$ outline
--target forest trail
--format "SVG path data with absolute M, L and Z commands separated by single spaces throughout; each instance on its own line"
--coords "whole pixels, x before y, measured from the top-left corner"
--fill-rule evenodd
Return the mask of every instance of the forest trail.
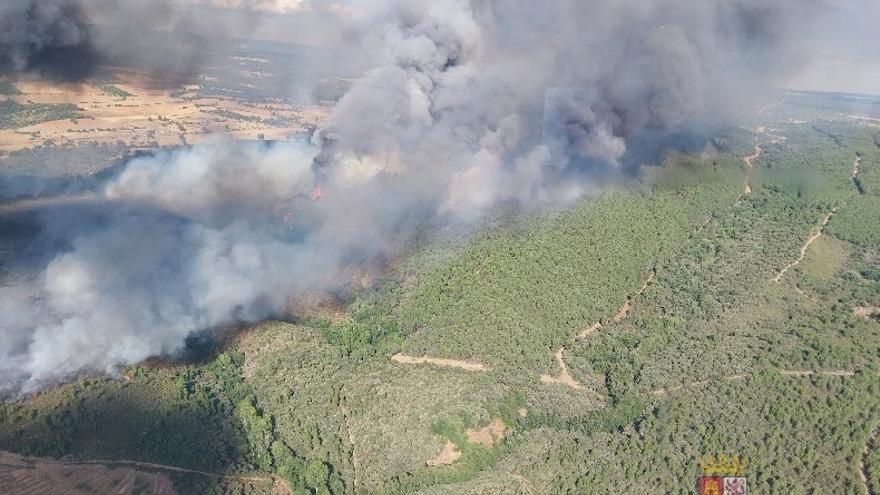
M 489 371 L 491 368 L 480 363 L 461 360 L 442 358 L 437 358 L 425 356 L 421 357 L 412 356 L 401 353 L 397 353 L 390 358 L 394 361 L 403 364 L 428 364 L 443 367 L 448 367 L 461 369 L 472 372 L 481 371 Z
M 806 242 L 801 248 L 798 258 L 788 265 L 783 268 L 773 279 L 776 284 L 780 283 L 782 278 L 786 273 L 786 272 L 800 264 L 805 257 L 807 251 L 811 245 L 823 235 L 825 227 L 837 211 L 837 207 L 835 207 L 824 217 L 817 230 Z
M 346 401 L 340 401 L 340 410 L 342 413 L 343 421 L 347 434 L 347 438 L 351 448 L 351 458 L 353 477 L 353 485 L 357 491 L 360 486 L 360 481 L 359 477 L 360 467 L 360 460 L 358 455 L 354 432 L 351 426 L 350 419 L 350 412 L 345 404 L 347 400 L 347 394 L 342 394 Z
M 743 191 L 735 200 L 734 204 L 738 204 L 744 196 L 752 193 L 752 170 L 754 167 L 754 161 L 758 159 L 764 152 L 763 143 L 758 142 L 755 146 L 752 154 L 742 157 L 748 168 L 748 173 L 746 178 Z M 657 271 L 655 266 L 651 271 L 639 291 L 634 295 L 629 297 L 613 317 L 613 322 L 619 322 L 623 320 L 628 316 L 631 309 L 631 303 L 634 298 L 643 294 L 657 275 Z M 602 328 L 602 321 L 597 321 L 587 327 L 578 334 L 575 338 L 584 338 L 596 332 Z M 698 227 L 697 231 L 701 230 L 711 221 L 711 217 Z M 769 143 L 774 144 L 780 142 L 783 138 L 777 136 Z M 759 129 L 760 133 L 767 132 L 763 129 Z M 806 247 L 816 240 L 814 238 Z M 857 169 L 853 176 L 855 177 L 857 173 Z M 783 272 L 790 268 L 788 266 Z M 830 216 L 823 225 L 830 219 Z M 860 162 L 860 158 L 856 161 Z
M 876 439 L 880 431 L 880 424 L 871 433 L 864 446 L 859 466 L 859 473 L 866 495 L 877 495 L 877 487 L 873 486 L 868 468 L 868 457 L 870 453 L 870 450 L 876 447 Z
M 754 151 L 751 155 L 747 155 L 744 160 L 748 168 L 754 168 L 753 162 L 760 157 L 763 152 L 763 148 L 761 143 L 757 143 L 755 146 Z
M 746 156 L 744 160 L 748 167 L 747 174 L 745 181 L 743 193 L 737 198 L 737 202 L 742 199 L 743 196 L 753 193 L 752 182 L 752 171 L 754 168 L 754 160 L 757 160 L 762 154 L 764 150 L 760 142 L 755 145 L 753 154 Z
M 615 323 L 618 323 L 626 318 L 630 314 L 632 300 L 636 297 L 643 295 L 657 274 L 656 268 L 652 268 L 649 272 L 641 287 L 634 295 L 630 296 L 618 310 L 612 318 Z M 592 334 L 601 329 L 602 325 L 600 321 L 597 321 L 586 328 L 577 335 L 576 338 L 583 338 Z
M 564 361 L 564 355 L 565 347 L 561 347 L 555 354 L 556 359 L 561 371 L 559 375 L 554 376 L 543 374 L 540 377 L 541 382 L 547 384 L 561 384 L 577 390 L 584 389 L 583 385 L 571 376 Z

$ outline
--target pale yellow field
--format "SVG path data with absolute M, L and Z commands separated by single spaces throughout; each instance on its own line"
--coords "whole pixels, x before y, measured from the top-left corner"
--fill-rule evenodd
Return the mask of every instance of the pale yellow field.
M 284 102 L 254 103 L 218 97 L 198 98 L 197 86 L 186 86 L 183 94 L 171 95 L 176 90 L 158 87 L 136 74 L 124 73 L 116 75 L 122 81 L 112 85 L 133 95 L 123 98 L 107 94 L 96 86 L 85 84 L 62 84 L 46 81 L 12 81 L 24 94 L 10 97 L 21 103 L 74 103 L 87 117 L 76 121 L 66 120 L 47 122 L 17 129 L 0 130 L 0 151 L 15 151 L 41 145 L 50 140 L 57 145 L 94 143 L 114 143 L 121 141 L 133 149 L 146 149 L 162 146 L 197 143 L 219 135 L 241 140 L 267 139 L 272 140 L 288 138 L 320 122 L 329 110 L 320 106 L 293 106 Z M 258 121 L 252 121 L 217 114 L 218 111 L 236 113 Z M 285 123 L 266 123 L 264 119 L 278 118 Z

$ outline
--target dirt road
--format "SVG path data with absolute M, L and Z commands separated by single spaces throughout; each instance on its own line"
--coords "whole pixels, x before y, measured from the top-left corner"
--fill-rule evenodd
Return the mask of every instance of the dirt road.
M 564 358 L 565 347 L 561 347 L 555 354 L 557 362 L 561 370 L 559 375 L 554 376 L 543 374 L 540 377 L 541 382 L 547 384 L 560 384 L 578 390 L 584 389 L 583 385 L 572 377 L 567 368 Z
M 822 220 L 817 230 L 806 242 L 801 248 L 799 255 L 796 260 L 784 267 L 773 279 L 776 284 L 780 283 L 783 276 L 791 269 L 800 264 L 805 257 L 807 251 L 811 245 L 823 235 L 826 226 L 838 209 L 835 207 Z

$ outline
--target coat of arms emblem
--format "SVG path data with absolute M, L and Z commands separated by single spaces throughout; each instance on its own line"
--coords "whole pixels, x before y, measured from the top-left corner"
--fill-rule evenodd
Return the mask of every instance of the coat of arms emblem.
M 732 456 L 721 455 L 717 456 L 710 456 L 700 460 L 700 465 L 704 474 L 698 478 L 698 485 L 699 495 L 747 495 L 747 481 L 743 474 L 743 463 L 739 456 Z

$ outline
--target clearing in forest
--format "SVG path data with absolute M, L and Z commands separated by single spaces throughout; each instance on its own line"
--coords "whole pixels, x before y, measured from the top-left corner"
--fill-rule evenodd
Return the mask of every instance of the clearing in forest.
M 431 466 L 439 466 L 452 464 L 461 457 L 461 452 L 453 442 L 447 441 L 446 443 L 437 455 L 433 458 L 426 461 L 426 465 Z
M 853 308 L 853 313 L 857 316 L 867 319 L 875 315 L 880 314 L 880 307 L 866 306 L 858 306 Z
M 499 418 L 495 418 L 485 427 L 478 429 L 468 429 L 465 433 L 467 438 L 470 442 L 478 444 L 488 448 L 493 448 L 497 442 L 503 438 L 506 432 L 507 428 L 503 421 Z
M 426 357 L 428 356 L 419 357 L 407 355 L 399 352 L 391 357 L 393 361 L 404 364 L 429 364 L 442 367 L 449 367 L 461 369 L 468 371 L 489 371 L 491 368 L 480 363 L 468 361 L 443 358 Z

